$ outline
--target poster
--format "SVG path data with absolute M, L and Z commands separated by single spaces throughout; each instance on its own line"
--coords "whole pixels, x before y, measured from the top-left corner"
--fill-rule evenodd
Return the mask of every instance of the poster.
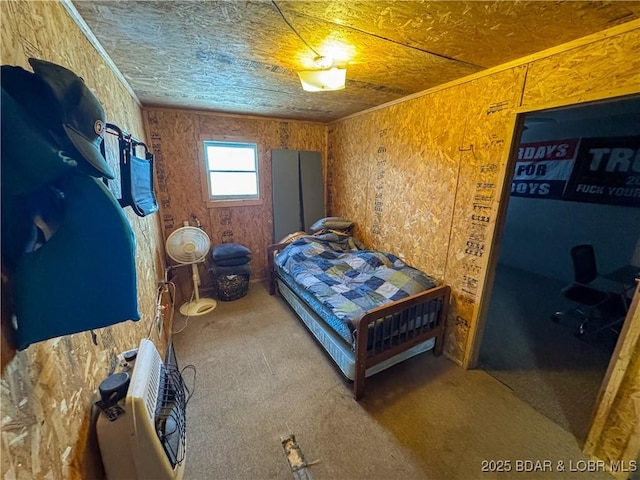
M 629 137 L 582 138 L 574 167 L 563 198 L 572 201 L 640 207 L 640 136 L 627 136 Z
M 518 156 L 511 188 L 511 196 L 538 198 L 561 199 L 573 168 L 579 139 L 564 139 L 558 140 L 520 144 L 518 151 Z

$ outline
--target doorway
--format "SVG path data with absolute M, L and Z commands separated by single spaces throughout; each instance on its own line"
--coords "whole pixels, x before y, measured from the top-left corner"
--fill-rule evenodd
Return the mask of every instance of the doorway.
M 594 244 L 599 272 L 605 273 L 624 265 L 640 265 L 640 223 L 638 219 L 640 200 L 597 197 L 597 181 L 576 183 L 579 178 L 576 167 L 587 151 L 600 148 L 598 155 L 604 155 L 608 140 L 635 139 L 637 152 L 640 127 L 640 98 L 636 97 L 524 114 L 514 166 L 513 179 L 502 235 L 492 291 L 487 310 L 484 333 L 477 365 L 512 389 L 517 396 L 576 436 L 581 442 L 586 439 L 595 402 L 615 346 L 621 323 L 596 335 L 576 336 L 578 324 L 571 317 L 562 317 L 559 323 L 551 322 L 550 314 L 571 306 L 560 291 L 574 279 L 570 253 L 572 245 Z M 600 288 L 613 289 L 617 286 L 600 279 Z

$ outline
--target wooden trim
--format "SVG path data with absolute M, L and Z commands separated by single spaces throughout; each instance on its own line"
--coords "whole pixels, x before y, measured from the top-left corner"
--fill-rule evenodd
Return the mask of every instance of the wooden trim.
M 516 67 L 520 66 L 558 54 L 566 52 L 608 38 L 620 35 L 640 28 L 640 19 L 638 19 L 566 43 L 493 67 L 441 85 L 373 107 L 363 111 L 352 114 L 328 123 L 329 125 L 334 124 L 392 106 L 419 98 L 426 95 L 457 86 Z
M 200 142 L 218 142 L 241 143 L 250 143 L 255 144 L 259 147 L 259 143 L 258 139 L 252 136 L 244 135 L 234 135 L 220 134 L 213 132 L 211 133 L 200 133 L 199 138 Z
M 600 90 L 595 92 L 591 92 L 587 95 L 581 95 L 573 97 L 562 98 L 556 101 L 540 105 L 530 106 L 524 106 L 514 109 L 515 113 L 529 113 L 545 111 L 549 110 L 576 107 L 582 104 L 623 100 L 626 97 L 634 97 L 640 94 L 640 84 L 636 86 L 630 86 L 618 89 L 604 90 Z
M 171 112 L 180 112 L 192 115 L 201 115 L 221 117 L 226 117 L 244 119 L 242 120 L 249 119 L 267 121 L 294 123 L 318 125 L 327 127 L 330 123 L 328 122 L 320 122 L 308 120 L 293 119 L 278 117 L 272 117 L 255 115 L 237 114 L 213 110 L 196 109 L 183 107 L 172 107 L 161 105 L 152 104 L 145 104 L 143 109 Z
M 205 167 L 206 160 L 204 152 L 204 141 L 211 140 L 210 136 L 200 135 L 197 147 L 197 152 L 199 165 L 200 179 L 200 192 L 202 201 L 208 206 L 210 201 L 209 189 L 207 177 L 208 174 L 206 166 Z
M 260 206 L 264 204 L 264 199 L 230 200 L 213 200 L 207 199 L 207 203 L 206 207 L 210 209 L 230 207 L 241 207 L 256 206 Z
M 265 202 L 264 195 L 264 163 L 263 158 L 266 154 L 262 145 L 256 137 L 247 136 L 221 135 L 214 132 L 210 133 L 200 133 L 198 147 L 198 151 L 201 191 L 202 199 L 208 209 L 235 207 L 262 206 Z M 212 200 L 209 195 L 208 171 L 206 167 L 206 160 L 203 146 L 204 142 L 225 142 L 248 143 L 256 145 L 257 159 L 258 198 L 250 199 L 226 200 Z
M 640 284 L 638 284 L 630 307 L 617 342 L 595 403 L 597 407 L 593 413 L 591 425 L 583 450 L 588 454 L 595 455 L 614 402 L 617 397 L 621 384 L 633 355 L 640 346 Z
M 71 18 L 95 49 L 104 61 L 128 92 L 139 107 L 143 106 L 133 89 L 128 82 L 125 77 L 115 64 L 109 55 L 93 33 L 90 28 L 76 9 L 71 0 L 59 0 Z
M 476 368 L 481 348 L 492 291 L 495 278 L 495 272 L 500 254 L 499 250 L 502 240 L 502 233 L 505 226 L 510 196 L 510 189 L 517 159 L 517 150 L 524 120 L 524 115 L 514 117 L 509 148 L 509 155 L 505 171 L 505 176 L 500 194 L 496 220 L 483 283 L 483 293 L 479 301 L 477 319 L 469 333 L 467 348 L 465 349 L 462 367 L 466 369 Z

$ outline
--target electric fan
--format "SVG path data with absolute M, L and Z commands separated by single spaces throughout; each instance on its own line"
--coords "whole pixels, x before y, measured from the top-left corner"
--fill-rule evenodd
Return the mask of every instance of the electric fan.
M 180 313 L 186 316 L 192 316 L 203 315 L 213 310 L 217 304 L 215 300 L 208 298 L 200 298 L 199 291 L 200 280 L 198 270 L 198 264 L 204 261 L 209 250 L 210 244 L 210 240 L 207 234 L 201 228 L 189 226 L 188 222 L 185 222 L 185 226 L 179 228 L 170 234 L 166 241 L 166 251 L 170 258 L 182 265 L 191 265 L 194 291 L 193 299 L 180 307 Z

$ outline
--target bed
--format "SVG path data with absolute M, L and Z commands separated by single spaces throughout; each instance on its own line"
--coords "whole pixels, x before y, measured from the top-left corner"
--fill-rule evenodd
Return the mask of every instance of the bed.
M 397 257 L 389 253 L 365 249 L 352 235 L 335 232 L 320 232 L 319 234 L 298 236 L 292 241 L 270 245 L 267 250 L 270 279 L 270 294 L 279 294 L 290 305 L 347 379 L 352 380 L 355 400 L 363 397 L 366 378 L 402 361 L 429 350 L 438 356 L 442 353 L 444 330 L 450 294 L 450 286 L 437 284 L 434 279 L 405 263 Z

